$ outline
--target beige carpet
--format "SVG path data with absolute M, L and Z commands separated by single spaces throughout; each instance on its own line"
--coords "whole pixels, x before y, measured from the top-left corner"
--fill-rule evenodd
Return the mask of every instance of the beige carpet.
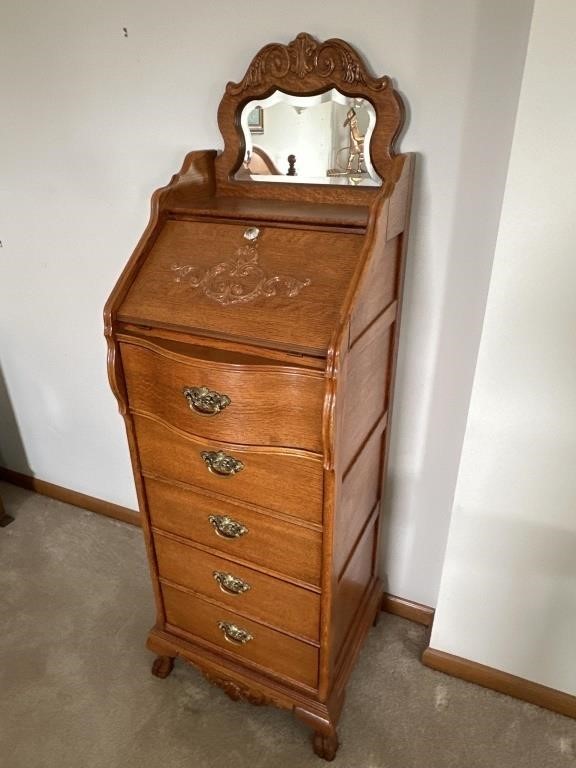
M 146 634 L 153 621 L 152 599 L 140 530 L 0 483 L 0 493 L 15 522 L 0 531 L 0 768 L 295 768 L 326 765 L 311 753 L 308 731 L 287 712 L 232 702 L 191 668 L 178 663 L 172 676 L 162 682 L 149 674 L 151 655 L 143 648 Z M 573 768 L 576 764 L 576 722 L 563 717 L 424 668 L 418 659 L 425 642 L 425 630 L 411 623 L 385 614 L 377 629 L 372 631 L 351 681 L 340 729 L 341 745 L 334 768 Z

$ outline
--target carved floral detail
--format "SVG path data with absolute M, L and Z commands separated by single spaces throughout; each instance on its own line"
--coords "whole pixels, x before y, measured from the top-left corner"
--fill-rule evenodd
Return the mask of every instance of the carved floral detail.
M 210 299 L 224 306 L 251 302 L 260 297 L 283 296 L 289 298 L 297 296 L 301 290 L 311 284 L 310 279 L 299 280 L 285 275 L 267 275 L 258 261 L 258 252 L 256 243 L 237 248 L 236 257 L 204 269 L 195 265 L 172 266 L 176 282 L 185 283 L 194 289 L 198 290 Z
M 244 701 L 256 706 L 269 705 L 278 705 L 277 702 L 261 693 L 249 690 L 230 680 L 225 679 L 213 676 L 209 673 L 203 670 L 202 673 L 209 682 L 219 687 L 234 701 Z
M 322 78 L 329 78 L 353 85 L 364 85 L 374 91 L 382 90 L 388 87 L 390 81 L 388 77 L 375 78 L 368 73 L 362 60 L 352 47 L 342 40 L 334 39 L 319 43 L 307 33 L 301 33 L 287 45 L 275 43 L 266 46 L 254 57 L 241 83 L 228 83 L 227 92 L 233 96 L 248 88 L 261 85 L 268 76 L 280 80 L 291 74 L 301 79 L 312 73 Z

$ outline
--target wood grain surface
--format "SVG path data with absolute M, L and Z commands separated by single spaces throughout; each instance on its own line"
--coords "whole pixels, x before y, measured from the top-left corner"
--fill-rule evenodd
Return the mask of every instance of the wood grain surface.
M 276 448 L 248 448 L 244 446 L 213 441 L 207 442 L 171 428 L 149 417 L 139 414 L 134 417 L 141 466 L 144 471 L 193 485 L 236 499 L 315 522 L 322 522 L 322 459 L 312 454 Z M 222 477 L 210 472 L 201 456 L 202 452 L 220 450 L 244 463 L 244 469 L 234 476 Z
M 189 589 L 246 617 L 262 622 L 291 634 L 317 643 L 319 639 L 319 594 L 248 567 L 234 563 L 192 546 L 176 541 L 165 535 L 155 533 L 155 546 L 160 578 Z M 243 581 L 249 588 L 244 592 L 232 594 L 221 589 L 213 575 L 215 571 L 228 574 Z
M 226 440 L 233 436 L 235 443 L 292 447 L 321 452 L 321 422 L 325 383 L 321 373 L 282 366 L 226 363 L 174 352 L 166 342 L 148 343 L 144 340 L 134 344 L 121 343 L 121 352 L 131 406 L 136 410 L 156 416 L 175 427 L 207 439 Z M 231 402 L 223 411 L 209 416 L 199 414 L 190 408 L 183 392 L 185 387 L 204 386 L 228 397 Z
M 385 415 L 387 407 L 387 390 L 393 334 L 390 326 L 394 316 L 388 318 L 385 314 L 380 316 L 354 344 L 346 357 L 345 370 L 347 378 L 342 417 L 342 432 L 347 436 L 342 446 L 341 465 L 345 472 L 376 423 Z
M 159 479 L 146 477 L 145 482 L 151 522 L 154 527 L 196 542 L 219 552 L 228 559 L 245 562 L 310 585 L 320 586 L 321 530 L 299 524 L 295 518 L 282 518 L 267 510 L 250 507 L 237 501 Z M 249 530 L 245 536 L 229 539 L 218 535 L 209 519 L 210 515 L 227 516 Z
M 282 675 L 304 683 L 312 687 L 316 686 L 318 671 L 317 667 L 318 651 L 314 645 L 303 642 L 209 602 L 165 584 L 162 588 L 168 624 L 200 637 L 217 647 L 223 652 L 236 658 L 245 663 L 252 661 L 266 668 L 273 674 L 277 672 Z M 250 633 L 254 638 L 244 645 L 233 644 L 226 640 L 223 631 L 217 626 L 220 621 L 229 622 Z
M 383 419 L 372 432 L 342 481 L 340 502 L 334 512 L 334 538 L 333 567 L 338 579 L 342 577 L 342 572 L 356 542 L 369 517 L 380 502 L 382 486 L 380 474 L 381 470 L 383 436 L 385 431 L 385 423 Z
M 243 236 L 247 225 L 167 220 L 161 230 L 118 312 L 119 319 L 127 322 L 147 324 L 152 323 L 189 332 L 209 332 L 220 337 L 266 342 L 269 346 L 325 355 L 351 276 L 356 268 L 363 241 L 362 235 L 313 231 L 280 229 L 273 226 L 262 226 L 258 242 L 258 264 L 266 278 L 282 277 L 308 284 L 300 288 L 295 296 L 285 296 L 280 285 L 274 296 L 260 295 L 252 301 L 223 305 L 192 285 L 189 277 L 183 276 L 180 282 L 174 267 L 195 267 L 199 276 L 221 263 L 234 264 L 238 258 L 249 259 L 237 253 L 248 244 Z M 250 276 L 247 281 L 251 286 L 255 283 Z
M 338 655 L 341 650 L 347 635 L 351 630 L 364 597 L 374 579 L 374 571 L 375 539 L 377 526 L 374 520 L 372 524 L 367 526 L 358 542 L 345 570 L 340 579 L 337 589 L 338 612 L 335 617 L 332 639 L 337 668 L 338 665 Z

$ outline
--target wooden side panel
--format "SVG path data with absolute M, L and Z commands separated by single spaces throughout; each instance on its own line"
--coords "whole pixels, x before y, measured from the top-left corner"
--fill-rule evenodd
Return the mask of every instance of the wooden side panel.
M 342 481 L 339 503 L 335 513 L 333 565 L 333 570 L 337 578 L 341 577 L 342 571 L 358 538 L 370 515 L 380 500 L 382 448 L 384 425 L 382 422 L 373 432 Z
M 390 243 L 398 235 L 406 231 L 408 227 L 413 178 L 413 155 L 407 155 L 405 165 L 404 163 L 401 175 L 395 185 L 394 192 L 391 198 L 389 212 L 389 216 L 387 228 L 387 239 Z
M 144 472 L 198 486 L 207 490 L 260 506 L 319 523 L 322 519 L 322 463 L 320 458 L 314 455 L 269 448 L 251 448 L 212 441 L 199 440 L 142 415 L 135 415 L 134 420 L 141 465 Z M 245 467 L 236 474 L 229 476 L 220 476 L 210 471 L 202 458 L 202 453 L 222 451 L 233 458 L 242 462 Z
M 350 321 L 350 339 L 352 344 L 374 319 L 393 301 L 397 298 L 396 290 L 401 244 L 401 238 L 395 236 L 393 240 L 376 244 L 376 249 L 361 286 Z
M 292 634 L 317 642 L 319 633 L 319 594 L 267 575 L 248 567 L 233 563 L 197 548 L 177 541 L 167 536 L 156 533 L 154 538 L 160 578 L 185 587 L 249 618 L 266 623 Z M 229 575 L 243 582 L 243 590 L 235 594 L 222 588 L 214 577 L 215 573 Z
M 253 508 L 171 483 L 147 477 L 145 483 L 152 527 L 198 542 L 201 545 L 220 552 L 225 557 L 234 561 L 249 561 L 255 565 L 315 586 L 320 585 L 321 547 L 321 532 L 306 526 L 294 524 Z M 227 516 L 247 528 L 247 534 L 237 538 L 226 538 L 217 534 L 209 519 L 211 515 Z
M 355 550 L 338 584 L 336 595 L 338 609 L 335 613 L 335 619 L 333 627 L 333 643 L 335 663 L 338 667 L 338 654 L 343 645 L 364 596 L 373 579 L 374 555 L 376 536 L 376 521 L 373 521 L 366 529 Z
M 411 186 L 413 175 L 413 157 L 406 156 L 398 182 L 389 201 L 388 211 L 380 210 L 380 219 L 369 230 L 372 250 L 365 272 L 360 278 L 353 295 L 347 320 L 335 342 L 333 353 L 336 399 L 332 414 L 334 470 L 332 507 L 336 524 L 330 533 L 331 559 L 329 618 L 323 636 L 332 638 L 329 660 L 322 656 L 322 671 L 329 679 L 327 690 L 342 692 L 366 629 L 374 619 L 373 611 L 380 602 L 383 587 L 378 578 L 378 548 L 380 503 L 387 462 L 394 377 L 396 363 Z M 379 438 L 370 432 L 372 421 L 380 417 Z M 359 459 L 366 472 L 355 477 L 354 470 Z M 370 439 L 363 444 L 364 433 L 370 434 Z
M 345 437 L 341 450 L 340 465 L 345 473 L 374 425 L 385 415 L 387 404 L 386 388 L 388 382 L 392 333 L 391 323 L 394 317 L 394 313 L 385 313 L 379 317 L 353 345 L 346 359 L 346 388 L 342 418 L 342 432 Z

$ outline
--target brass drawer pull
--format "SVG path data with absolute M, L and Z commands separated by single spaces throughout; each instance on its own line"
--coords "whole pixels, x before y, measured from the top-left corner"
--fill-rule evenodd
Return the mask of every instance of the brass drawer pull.
M 210 472 L 219 476 L 228 477 L 240 472 L 244 467 L 243 462 L 221 451 L 202 451 L 201 457 L 207 466 Z
M 226 640 L 231 643 L 238 645 L 243 645 L 255 638 L 247 631 L 232 623 L 222 621 L 218 621 L 218 627 L 223 633 Z
M 215 416 L 231 404 L 231 399 L 226 395 L 211 390 L 204 385 L 199 387 L 184 387 L 183 394 L 186 399 L 191 410 L 200 415 L 205 416 Z
M 248 533 L 248 528 L 239 522 L 227 516 L 215 515 L 209 515 L 208 519 L 215 529 L 216 534 L 227 539 L 232 539 L 239 538 Z
M 231 574 L 221 571 L 213 570 L 213 576 L 222 591 L 229 594 L 239 595 L 248 591 L 251 589 L 251 585 L 239 578 Z

